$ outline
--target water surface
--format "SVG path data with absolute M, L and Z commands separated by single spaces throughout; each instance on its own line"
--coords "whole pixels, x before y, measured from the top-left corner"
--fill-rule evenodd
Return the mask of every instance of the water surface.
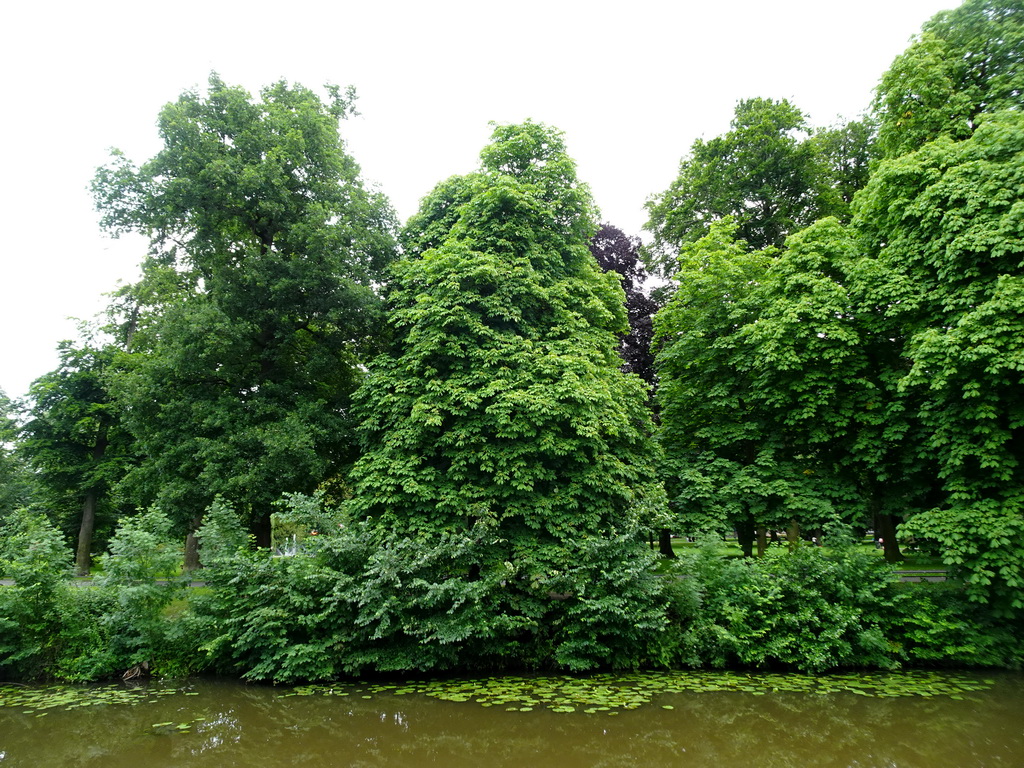
M 219 681 L 189 681 L 170 692 L 157 685 L 133 692 L 135 702 L 61 707 L 0 706 L 0 767 L 21 767 L 274 768 L 281 766 L 359 766 L 477 768 L 567 768 L 693 766 L 856 766 L 860 768 L 956 768 L 1024 765 L 1024 676 L 1003 673 L 974 676 L 984 689 L 954 697 L 949 695 L 876 697 L 853 692 L 805 693 L 774 690 L 660 693 L 636 709 L 556 712 L 547 707 L 483 706 L 475 701 L 447 701 L 421 693 L 338 688 L 346 695 L 287 695 L 294 690 Z M 107 698 L 106 689 L 90 689 L 95 701 Z

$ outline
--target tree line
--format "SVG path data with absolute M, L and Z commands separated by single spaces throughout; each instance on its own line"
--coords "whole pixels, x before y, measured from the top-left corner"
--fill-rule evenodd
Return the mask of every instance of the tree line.
M 199 534 L 213 509 L 229 509 L 260 548 L 271 545 L 271 516 L 291 494 L 315 495 L 339 515 L 330 525 L 362 526 L 377 546 L 445 539 L 459 554 L 438 584 L 457 572 L 462 604 L 483 612 L 466 623 L 528 633 L 553 617 L 549 596 L 578 596 L 570 621 L 595 621 L 602 610 L 656 625 L 657 590 L 637 587 L 628 610 L 607 594 L 582 599 L 587 581 L 647 562 L 647 538 L 677 533 L 736 531 L 747 554 L 764 549 L 768 530 L 823 531 L 835 522 L 878 531 L 891 561 L 900 558 L 899 540 L 936 549 L 975 600 L 1003 617 L 1024 609 L 1021 371 L 1024 367 L 1021 315 L 1024 11 L 1017 0 L 970 0 L 933 18 L 884 75 L 866 117 L 817 131 L 789 100 L 741 99 L 727 134 L 694 142 L 670 188 L 648 200 L 650 245 L 604 224 L 558 130 L 536 122 L 496 126 L 475 172 L 441 181 L 401 227 L 385 196 L 366 185 L 338 130 L 354 107 L 354 92 L 331 87 L 326 96 L 282 81 L 253 96 L 213 74 L 204 92 L 186 92 L 159 113 L 162 150 L 140 166 L 118 153 L 96 174 L 91 188 L 109 234 L 140 233 L 150 241 L 140 281 L 114 292 L 103 324 L 60 346 L 60 367 L 36 380 L 23 406 L 1 399 L 0 515 L 11 520 L 20 508 L 42 512 L 77 542 L 76 569 L 87 574 L 94 548 L 115 537 L 117 520 L 158 508 L 186 543 L 186 568 L 200 565 Z M 649 293 L 648 274 L 666 281 Z

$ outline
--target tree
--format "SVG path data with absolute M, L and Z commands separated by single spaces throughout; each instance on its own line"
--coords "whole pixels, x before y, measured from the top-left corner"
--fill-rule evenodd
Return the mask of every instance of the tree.
M 822 212 L 836 217 L 844 223 L 848 222 L 852 213 L 850 207 L 856 192 L 865 186 L 869 178 L 871 164 L 877 157 L 876 140 L 877 128 L 872 118 L 863 118 L 815 131 L 809 140 L 817 158 L 819 168 L 821 191 L 823 198 Z
M 374 364 L 356 400 L 365 452 L 352 471 L 356 493 L 349 507 L 354 517 L 371 519 L 389 542 L 420 536 L 427 543 L 447 534 L 472 531 L 486 543 L 475 548 L 472 562 L 457 569 L 444 589 L 471 589 L 476 580 L 500 574 L 508 586 L 492 596 L 492 618 L 532 649 L 551 642 L 557 663 L 583 669 L 610 659 L 626 639 L 571 616 L 591 615 L 601 597 L 585 584 L 584 568 L 571 569 L 585 551 L 588 565 L 624 574 L 625 558 L 644 560 L 647 547 L 638 536 L 646 501 L 654 496 L 650 416 L 641 379 L 621 371 L 617 337 L 628 329 L 618 277 L 602 272 L 586 248 L 595 228 L 589 189 L 578 181 L 560 133 L 539 123 L 496 126 L 478 174 L 440 186 L 438 194 L 447 201 L 453 188 L 468 192 L 454 210 L 429 196 L 415 222 L 419 232 L 438 209 L 453 226 L 440 244 L 397 263 L 390 301 L 394 343 Z M 651 586 L 646 597 L 625 608 L 624 621 L 657 622 Z M 619 544 L 602 548 L 591 544 L 623 538 Z
M 29 503 L 33 487 L 32 478 L 17 448 L 18 426 L 15 416 L 17 411 L 16 405 L 0 389 L 0 521 L 15 510 Z
M 354 95 L 331 87 L 326 103 L 308 89 L 281 81 L 263 90 L 259 100 L 211 75 L 206 95 L 188 91 L 161 111 L 158 126 L 165 147 L 153 158 L 137 168 L 119 154 L 97 174 L 92 185 L 104 227 L 113 234 L 137 230 L 151 239 L 142 282 L 123 296 L 128 311 L 120 326 L 133 345 L 114 386 L 144 459 L 123 484 L 140 504 L 155 503 L 192 530 L 217 494 L 248 515 L 261 545 L 269 545 L 270 504 L 284 492 L 310 492 L 355 458 L 348 402 L 362 375 L 362 361 L 375 352 L 382 320 L 376 288 L 394 254 L 393 213 L 382 196 L 366 189 L 338 134 L 338 122 L 353 110 Z
M 948 564 L 964 572 L 973 599 L 991 602 L 1000 611 L 1024 609 L 1024 560 L 1016 543 L 1024 529 L 1024 476 L 1021 459 L 1024 419 L 1019 393 L 1022 386 L 1024 290 L 1021 185 L 1024 178 L 1024 117 L 1019 110 L 1009 110 L 983 117 L 969 139 L 958 141 L 943 135 L 916 151 L 882 163 L 856 202 L 854 222 L 861 249 L 873 268 L 873 277 L 864 287 L 865 303 L 878 308 L 898 334 L 887 330 L 888 337 L 901 340 L 903 363 L 898 389 L 917 398 L 917 415 L 927 433 L 919 445 L 920 458 L 934 457 L 943 496 L 907 524 L 907 534 L 939 543 Z
M 751 250 L 735 237 L 738 225 L 727 219 L 712 224 L 706 237 L 682 247 L 676 279 L 678 286 L 667 304 L 655 317 L 661 447 L 665 457 L 662 469 L 669 500 L 681 528 L 687 532 L 737 530 L 745 554 L 751 555 L 755 530 L 786 521 L 797 497 L 806 497 L 804 467 L 787 460 L 781 436 L 771 428 L 770 413 L 758 403 L 752 356 L 738 331 L 758 317 L 760 287 L 775 258 L 775 249 Z
M 649 255 L 649 267 L 667 277 L 675 271 L 675 255 L 683 244 L 695 242 L 707 234 L 712 223 L 731 216 L 737 224 L 736 236 L 754 250 L 782 246 L 787 235 L 829 213 L 822 192 L 819 166 L 804 115 L 788 101 L 757 98 L 738 101 L 730 131 L 708 141 L 698 139 L 680 165 L 678 177 L 666 191 L 649 199 L 647 206 L 651 218 L 646 227 L 655 237 Z
M 629 323 L 629 332 L 621 337 L 619 351 L 624 363 L 623 370 L 639 375 L 652 389 L 655 383 L 653 354 L 651 347 L 653 332 L 653 317 L 658 305 L 644 290 L 643 285 L 647 277 L 640 258 L 641 242 L 639 238 L 626 236 L 621 230 L 608 224 L 603 224 L 590 241 L 590 251 L 603 271 L 613 271 L 619 275 L 626 298 L 625 304 Z
M 900 331 L 889 324 L 866 294 L 878 275 L 875 263 L 863 259 L 851 229 L 828 217 L 787 238 L 786 247 L 764 279 L 758 296 L 756 318 L 739 331 L 753 371 L 752 389 L 761 408 L 770 413 L 771 433 L 784 437 L 789 455 L 800 458 L 824 499 L 830 498 L 834 516 L 852 524 L 864 520 L 883 538 L 886 558 L 893 562 L 902 559 L 894 532 L 898 519 L 922 508 L 934 486 L 935 466 L 915 449 L 924 436 L 912 394 L 900 390 L 899 383 L 906 370 Z
M 849 288 L 859 262 L 852 235 L 832 217 L 788 238 L 785 251 L 748 251 L 745 244 L 734 239 L 735 226 L 727 221 L 713 225 L 710 235 L 681 250 L 677 291 L 656 318 L 664 473 L 671 504 L 689 531 L 735 528 L 745 553 L 752 554 L 754 533 L 767 527 L 820 530 L 833 521 L 883 526 L 887 558 L 899 559 L 891 516 L 921 501 L 924 484 L 918 455 L 910 455 L 905 398 L 897 394 L 899 352 L 892 343 L 871 334 L 877 327 L 856 312 L 857 299 Z
M 941 136 L 963 141 L 977 129 L 980 116 L 1004 109 L 1019 109 L 1024 88 L 1024 7 L 1019 0 L 967 0 L 957 8 L 939 13 L 923 25 L 922 31 L 905 52 L 898 56 L 882 78 L 873 104 L 879 123 L 878 144 L 883 157 L 892 158 L 910 152 Z
M 131 441 L 121 425 L 117 408 L 108 391 L 107 381 L 117 350 L 113 346 L 101 345 L 88 338 L 77 344 L 66 340 L 59 345 L 59 367 L 33 382 L 29 395 L 30 403 L 19 449 L 33 469 L 37 480 L 39 502 L 49 515 L 77 539 L 75 564 L 77 575 L 87 575 L 90 569 L 93 540 L 97 525 L 109 535 L 119 511 L 111 493 L 132 463 Z

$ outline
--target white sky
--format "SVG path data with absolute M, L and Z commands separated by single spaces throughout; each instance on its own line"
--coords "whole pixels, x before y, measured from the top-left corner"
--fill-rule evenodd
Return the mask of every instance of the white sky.
M 357 86 L 361 116 L 343 125 L 343 133 L 366 178 L 380 185 L 404 221 L 439 180 L 472 170 L 490 131 L 487 121 L 512 122 L 529 117 L 563 129 L 582 178 L 590 184 L 605 219 L 631 234 L 642 234 L 645 198 L 668 187 L 693 139 L 725 132 L 737 100 L 756 96 L 791 99 L 817 126 L 856 116 L 866 108 L 878 78 L 925 20 L 958 0 L 720 0 L 716 2 L 685 0 L 522 0 L 494 3 L 478 0 L 386 0 L 354 2 L 180 0 L 172 3 L 108 0 L 39 0 L 8 5 L 0 33 L 0 72 L 4 73 L 0 135 L 4 173 L 0 193 L 3 239 L 0 303 L 0 386 L 9 396 L 23 396 L 32 380 L 57 366 L 56 342 L 76 335 L 75 318 L 95 316 L 119 281 L 133 281 L 146 244 L 133 239 L 109 240 L 99 232 L 87 184 L 114 146 L 139 163 L 160 149 L 154 123 L 160 107 L 186 89 L 204 85 L 211 70 L 253 92 L 281 78 L 315 88 L 327 82 Z

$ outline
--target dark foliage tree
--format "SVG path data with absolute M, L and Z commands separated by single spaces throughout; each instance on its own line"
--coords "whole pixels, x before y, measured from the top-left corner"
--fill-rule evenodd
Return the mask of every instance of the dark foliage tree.
M 630 237 L 614 226 L 604 223 L 589 243 L 591 253 L 605 272 L 613 271 L 619 275 L 626 298 L 625 303 L 630 329 L 620 340 L 620 355 L 623 359 L 625 371 L 637 374 L 653 388 L 655 382 L 654 367 L 654 358 L 651 348 L 653 333 L 653 316 L 657 309 L 657 304 L 645 291 L 643 286 L 647 276 L 640 258 L 641 240 L 636 237 Z

